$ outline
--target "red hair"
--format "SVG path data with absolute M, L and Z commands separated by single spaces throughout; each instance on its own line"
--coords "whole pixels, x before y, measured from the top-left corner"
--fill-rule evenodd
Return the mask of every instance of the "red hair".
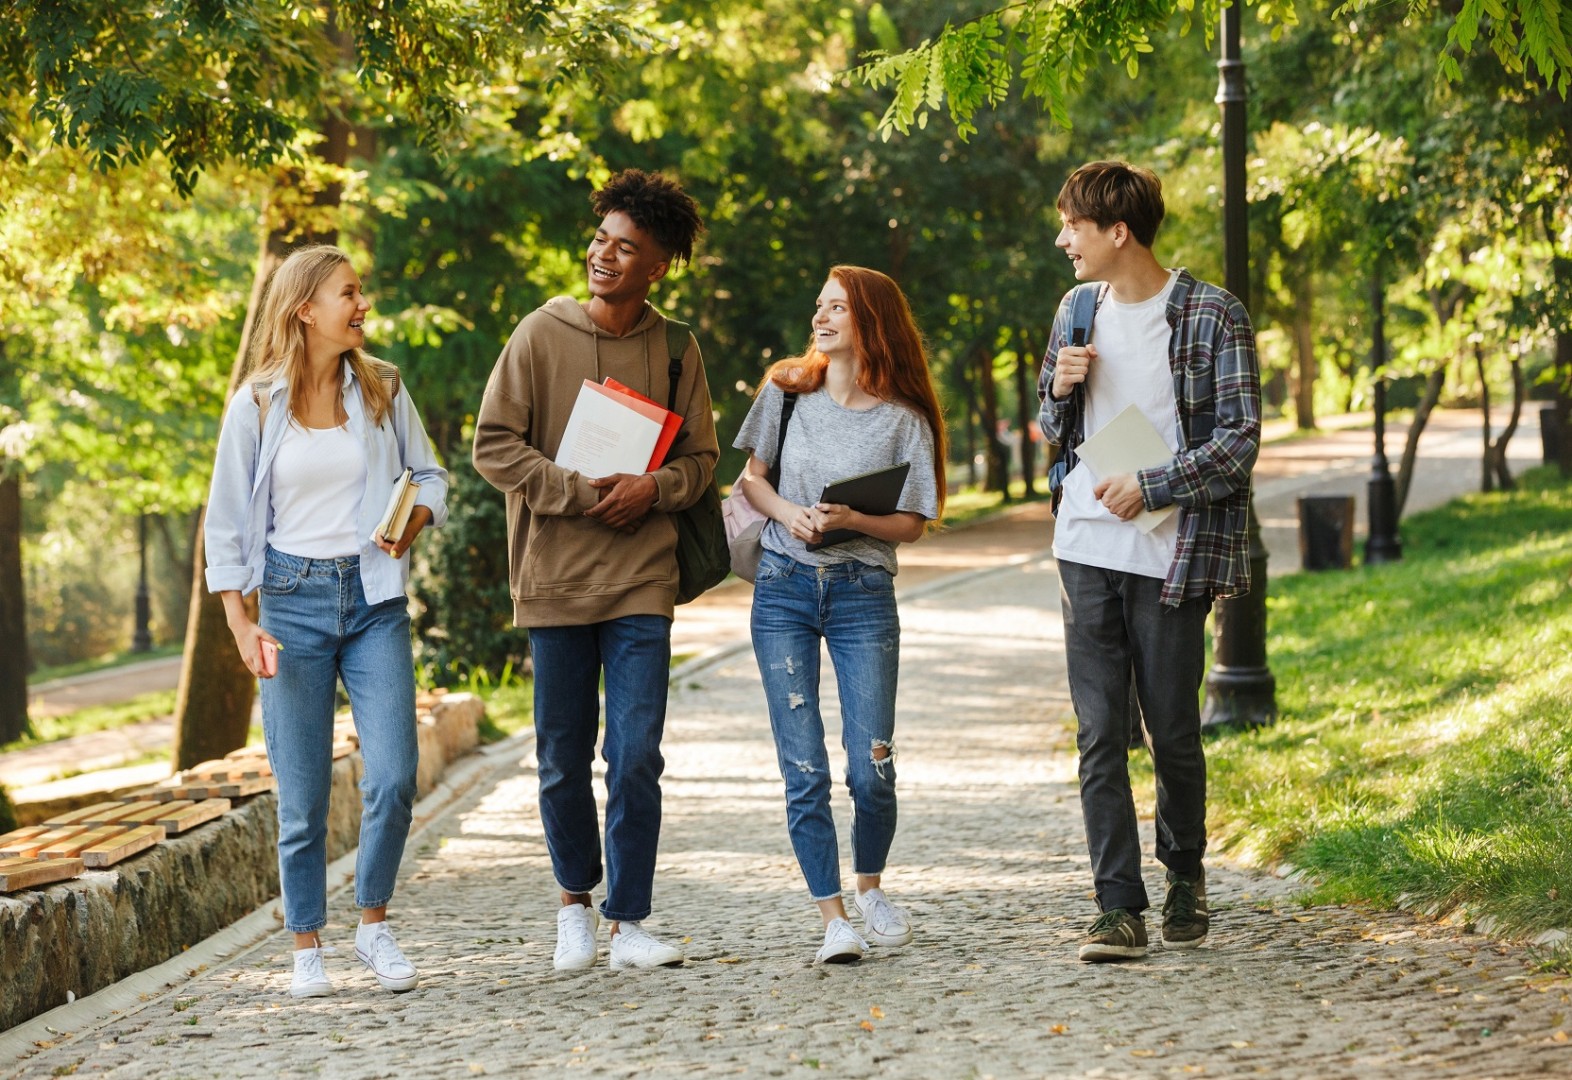
M 934 438 L 934 471 L 941 517 L 946 499 L 946 464 L 948 445 L 942 410 L 930 369 L 927 351 L 906 299 L 895 280 L 877 270 L 838 264 L 828 274 L 845 289 L 851 310 L 855 354 L 860 362 L 857 383 L 860 389 L 879 400 L 900 402 L 916 410 L 928 422 Z M 811 393 L 823 387 L 830 358 L 816 348 L 812 336 L 803 355 L 780 360 L 767 371 L 764 382 L 773 382 L 787 392 Z

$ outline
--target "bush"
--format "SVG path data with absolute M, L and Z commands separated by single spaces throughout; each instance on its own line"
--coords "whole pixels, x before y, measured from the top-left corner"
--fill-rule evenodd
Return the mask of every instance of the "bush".
M 0 833 L 10 832 L 18 827 L 15 809 L 3 785 L 0 785 Z
M 413 590 L 422 609 L 415 620 L 417 666 L 428 685 L 464 680 L 478 668 L 495 674 L 509 666 L 522 671 L 527 653 L 527 634 L 513 627 L 508 570 L 508 546 L 504 497 L 473 469 L 467 445 L 449 464 L 448 520 L 444 526 L 423 537 L 418 547 L 422 554 L 422 572 L 416 575 Z

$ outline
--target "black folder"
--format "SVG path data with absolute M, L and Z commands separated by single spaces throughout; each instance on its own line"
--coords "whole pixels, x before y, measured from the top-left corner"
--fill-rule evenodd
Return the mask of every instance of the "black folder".
M 845 505 L 861 513 L 871 515 L 887 515 L 895 512 L 910 468 L 910 461 L 834 482 L 825 487 L 818 502 Z M 812 551 L 867 535 L 853 529 L 835 529 L 824 535 L 822 541 L 806 544 L 807 550 Z

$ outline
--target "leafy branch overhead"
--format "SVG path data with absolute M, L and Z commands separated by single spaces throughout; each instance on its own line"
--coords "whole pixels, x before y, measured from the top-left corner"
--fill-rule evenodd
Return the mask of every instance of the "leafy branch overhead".
M 662 47 L 664 38 L 651 0 L 611 5 L 602 0 L 341 0 L 308 4 L 290 0 L 23 0 L 0 9 L 0 156 L 27 154 L 26 126 L 41 121 L 55 142 L 82 151 L 100 172 L 165 156 L 179 191 L 188 195 L 203 170 L 230 159 L 257 168 L 296 156 L 326 80 L 348 55 L 361 90 L 407 120 L 430 147 L 440 146 L 466 116 L 474 89 L 520 63 L 550 56 L 557 88 L 599 80 L 615 61 Z
M 1070 127 L 1069 101 L 1093 64 L 1114 63 L 1136 78 L 1142 55 L 1153 52 L 1152 40 L 1178 19 L 1185 35 L 1198 19 L 1209 44 L 1224 4 L 1219 0 L 1017 0 L 961 22 L 948 22 L 937 35 L 905 51 L 889 44 L 856 71 L 874 89 L 893 88 L 893 95 L 879 125 L 883 138 L 926 126 L 929 114 L 945 109 L 962 138 L 976 133 L 976 112 L 1002 104 L 1017 85 L 1024 98 L 1039 98 L 1058 126 Z M 1484 39 L 1507 72 L 1556 91 L 1564 100 L 1572 83 L 1572 10 L 1560 0 L 1464 0 L 1455 15 L 1419 0 L 1408 0 L 1409 20 L 1451 20 L 1444 49 L 1437 59 L 1439 77 L 1454 82 L 1462 79 L 1461 63 Z M 1275 41 L 1298 21 L 1294 0 L 1246 0 Z M 1353 16 L 1376 4 L 1378 0 L 1349 0 L 1334 9 L 1334 16 Z M 875 3 L 869 18 L 876 25 L 889 21 L 881 6 Z M 892 27 L 880 42 L 895 38 Z

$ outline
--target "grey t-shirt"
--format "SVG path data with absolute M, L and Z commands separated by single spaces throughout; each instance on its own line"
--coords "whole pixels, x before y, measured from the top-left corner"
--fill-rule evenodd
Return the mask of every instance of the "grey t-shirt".
M 922 414 L 902 403 L 885 401 L 865 410 L 848 409 L 836 403 L 824 388 L 798 396 L 786 433 L 778 493 L 789 501 L 806 507 L 815 504 L 828 484 L 904 462 L 911 465 L 897 508 L 933 520 L 939 512 L 934 473 L 934 436 Z M 780 523 L 770 520 L 762 534 L 763 548 L 812 566 L 858 561 L 897 573 L 896 544 L 866 536 L 811 552 Z M 755 400 L 733 446 L 748 451 L 768 465 L 774 465 L 784 392 L 771 381 Z

